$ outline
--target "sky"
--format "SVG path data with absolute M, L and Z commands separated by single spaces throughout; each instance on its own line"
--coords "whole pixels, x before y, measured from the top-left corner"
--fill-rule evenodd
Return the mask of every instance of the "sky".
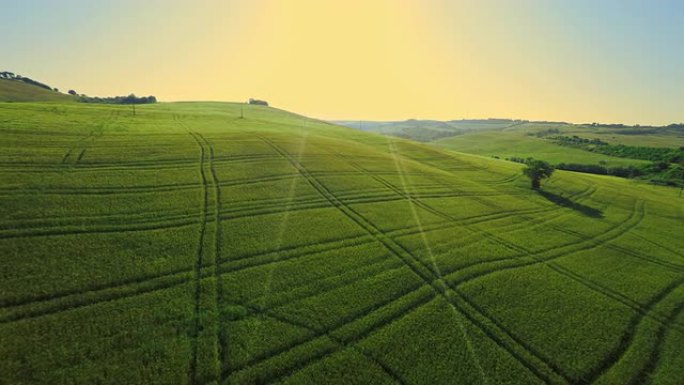
M 21 0 L 0 0 L 0 70 L 9 70 L 59 88 L 95 96 L 135 94 L 156 96 L 163 101 L 194 100 L 244 101 L 251 97 L 267 100 L 271 105 L 309 116 L 325 119 L 375 120 L 487 118 L 491 117 L 578 122 L 661 124 L 684 121 L 684 0 L 392 0 Z

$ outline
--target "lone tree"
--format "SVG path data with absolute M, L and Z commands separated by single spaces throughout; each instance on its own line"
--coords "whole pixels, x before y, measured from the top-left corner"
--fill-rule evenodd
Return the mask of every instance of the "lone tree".
M 527 168 L 523 169 L 523 174 L 530 178 L 531 182 L 532 189 L 536 190 L 540 189 L 540 185 L 541 179 L 547 178 L 551 176 L 554 170 L 553 166 L 546 162 L 541 160 L 537 160 L 530 158 L 528 158 L 525 163 Z

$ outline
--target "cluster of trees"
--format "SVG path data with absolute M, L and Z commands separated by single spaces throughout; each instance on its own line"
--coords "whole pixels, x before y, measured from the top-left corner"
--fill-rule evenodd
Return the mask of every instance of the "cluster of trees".
M 681 134 L 684 129 L 684 123 L 673 123 L 666 126 L 661 126 L 657 127 L 651 126 L 641 126 L 637 125 L 630 129 L 626 129 L 615 132 L 616 134 L 629 135 L 641 135 L 656 134 L 662 132 L 676 132 Z
M 92 103 L 115 104 L 146 104 L 157 103 L 157 100 L 155 96 L 146 96 L 138 97 L 133 94 L 126 96 L 104 97 L 92 97 L 85 95 L 80 95 L 79 101 L 85 103 Z M 68 92 L 72 95 L 73 89 Z
M 603 175 L 609 175 L 630 178 L 641 176 L 645 174 L 644 170 L 634 166 L 627 166 L 607 167 L 603 165 L 591 164 L 563 163 L 556 164 L 556 169 L 578 172 L 589 173 Z
M 547 124 L 551 124 L 566 125 L 572 124 L 564 121 L 554 121 L 540 120 L 531 121 L 534 122 L 532 123 Z
M 615 134 L 626 135 L 645 135 L 657 133 L 661 131 L 684 130 L 684 123 L 673 123 L 666 126 L 659 126 L 645 125 L 643 126 L 638 124 L 631 126 L 620 124 L 611 124 L 589 123 L 584 124 L 584 126 L 588 126 L 600 128 L 605 128 L 618 129 L 611 132 Z
M 684 187 L 684 165 L 680 164 L 670 164 L 662 162 L 654 162 L 644 167 L 643 169 L 650 177 L 650 181 L 654 183 L 671 185 Z
M 602 146 L 609 145 L 608 143 L 601 140 L 597 138 L 582 138 L 576 135 L 570 136 L 564 136 L 554 136 L 550 138 L 560 144 L 570 146 L 578 146 L 595 145 Z
M 556 165 L 557 169 L 570 171 L 622 177 L 627 178 L 634 178 L 641 177 L 649 179 L 653 183 L 676 186 L 680 186 L 684 185 L 684 166 L 677 164 L 673 164 L 662 162 L 655 162 L 642 166 L 624 166 L 608 167 L 604 165 L 567 163 L 560 163 Z
M 531 136 L 535 136 L 540 138 L 545 137 L 551 135 L 556 135 L 560 133 L 560 130 L 557 128 L 552 128 L 544 130 L 534 133 L 529 133 L 526 135 Z
M 268 106 L 268 102 L 261 100 L 250 98 L 248 103 L 252 105 L 259 105 Z
M 0 73 L 0 79 L 13 80 L 21 81 L 23 82 L 49 90 L 59 91 L 57 89 L 49 86 L 45 84 L 23 76 L 12 73 L 13 72 L 4 71 Z
M 552 138 L 557 144 L 568 146 L 616 157 L 646 160 L 657 162 L 680 164 L 684 165 L 684 146 L 677 149 L 672 148 L 656 147 L 631 146 L 619 144 L 615 145 L 604 142 L 599 139 L 593 139 L 581 138 L 577 136 L 556 136 Z
M 123 104 L 143 104 L 156 103 L 157 101 L 156 96 L 146 96 L 138 97 L 133 94 L 126 96 L 104 97 L 91 97 L 84 94 L 79 95 L 74 89 L 68 91 L 68 94 L 78 97 L 78 101 L 85 103 Z M 2 71 L 0 74 L 0 79 L 13 80 L 20 81 L 43 88 L 48 90 L 59 91 L 57 88 L 53 88 L 45 84 L 26 77 L 21 76 L 8 71 Z M 253 101 L 250 98 L 250 103 Z
M 597 152 L 612 156 L 636 159 L 641 159 L 656 162 L 679 164 L 684 164 L 684 146 L 677 149 L 669 148 L 646 147 L 618 145 L 609 145 L 600 148 Z
M 673 123 L 666 126 L 653 126 L 649 125 L 643 126 L 637 124 L 633 126 L 629 126 L 622 124 L 603 124 L 594 122 L 590 124 L 584 124 L 586 125 L 594 127 L 618 128 L 625 128 L 629 127 L 640 128 L 664 128 L 662 127 L 669 128 L 684 128 L 684 123 Z
M 615 176 L 626 178 L 641 178 L 650 180 L 650 182 L 657 184 L 676 186 L 684 186 L 684 165 L 664 162 L 654 162 L 647 165 L 639 166 L 623 166 L 607 167 L 604 162 L 597 164 L 559 163 L 554 166 L 546 164 L 542 166 L 541 161 L 535 160 L 531 158 L 511 157 L 505 159 L 507 160 L 528 165 L 525 170 L 530 169 L 530 165 L 532 161 L 535 170 L 548 170 L 549 167 L 561 170 L 594 174 Z M 539 184 L 533 180 L 531 176 L 526 173 L 527 176 L 531 178 L 533 188 L 538 189 Z
M 445 123 L 473 123 L 477 124 L 482 123 L 499 123 L 504 124 L 506 123 L 511 124 L 518 123 L 520 124 L 529 122 L 529 120 L 512 119 L 504 118 L 489 118 L 485 119 L 460 119 L 450 120 Z M 409 119 L 412 120 L 414 119 Z
M 505 158 L 506 160 L 513 161 L 513 162 L 525 164 L 527 161 L 527 159 L 519 157 L 511 157 L 509 158 Z M 528 159 L 530 159 L 529 157 Z
M 627 127 L 626 125 L 622 124 L 602 124 L 600 123 L 594 122 L 590 124 L 590 126 L 595 127 L 615 128 L 622 128 Z

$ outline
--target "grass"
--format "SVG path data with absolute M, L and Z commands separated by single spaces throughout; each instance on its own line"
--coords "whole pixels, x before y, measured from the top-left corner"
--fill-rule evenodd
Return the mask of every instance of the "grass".
M 75 97 L 65 94 L 43 88 L 20 81 L 14 80 L 0 79 L 0 102 L 68 102 L 75 101 Z
M 0 383 L 308 384 L 423 383 L 513 384 L 524 383 L 579 384 L 677 383 L 681 379 L 684 338 L 684 239 L 681 235 L 682 199 L 680 190 L 617 178 L 557 171 L 544 185 L 544 195 L 531 191 L 517 164 L 336 126 L 272 108 L 226 103 L 163 103 L 136 107 L 72 103 L 0 103 L 0 256 Z M 473 151 L 492 156 L 487 147 L 473 147 Z M 559 157 L 576 155 L 548 152 Z

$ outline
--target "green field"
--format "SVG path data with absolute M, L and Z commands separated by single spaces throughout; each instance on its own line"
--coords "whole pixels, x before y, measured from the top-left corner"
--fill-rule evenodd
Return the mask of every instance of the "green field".
M 0 103 L 0 256 L 0 384 L 646 384 L 680 384 L 684 374 L 684 200 L 679 189 L 650 185 L 626 179 L 558 171 L 543 184 L 543 193 L 532 192 L 517 163 L 449 151 L 435 146 L 341 127 L 271 108 L 227 103 L 163 103 L 138 107 L 71 103 Z M 483 148 L 474 151 L 489 156 L 506 154 Z

